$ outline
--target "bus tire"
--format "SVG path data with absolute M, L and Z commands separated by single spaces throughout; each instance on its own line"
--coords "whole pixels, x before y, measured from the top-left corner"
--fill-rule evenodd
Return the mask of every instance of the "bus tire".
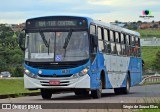
M 129 75 L 127 75 L 126 86 L 127 87 L 122 88 L 122 94 L 128 94 L 130 91 L 130 79 Z
M 102 81 L 100 79 L 100 88 L 95 90 L 91 90 L 91 95 L 92 97 L 97 99 L 100 98 L 101 98 L 102 90 Z
M 48 89 L 41 89 L 41 95 L 43 99 L 51 99 L 52 95 L 52 91 Z
M 114 88 L 115 95 L 116 93 L 117 95 L 120 94 L 128 94 L 130 90 L 130 78 L 128 74 L 126 81 L 126 87 L 118 88 Z

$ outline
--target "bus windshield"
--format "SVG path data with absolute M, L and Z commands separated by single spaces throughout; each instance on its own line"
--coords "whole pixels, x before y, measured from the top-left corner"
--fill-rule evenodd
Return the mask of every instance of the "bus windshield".
M 84 60 L 89 58 L 89 46 L 88 35 L 87 31 L 73 31 L 72 33 L 68 32 L 43 32 L 43 38 L 41 32 L 27 33 L 28 40 L 27 38 L 26 41 L 28 41 L 26 45 L 25 56 L 25 60 L 29 61 L 42 62 L 54 62 L 73 61 L 77 61 Z M 64 46 L 68 37 L 68 35 L 70 36 L 69 40 L 68 40 L 66 48 L 64 48 Z M 47 47 L 46 45 L 47 42 Z

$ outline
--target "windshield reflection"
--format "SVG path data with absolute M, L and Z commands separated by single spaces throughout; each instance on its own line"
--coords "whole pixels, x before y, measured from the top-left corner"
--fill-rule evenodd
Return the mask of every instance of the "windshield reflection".
M 69 33 L 70 32 L 43 32 L 45 39 L 49 45 L 49 52 L 48 50 L 48 46 L 46 46 L 39 32 L 33 33 L 28 33 L 29 38 L 26 40 L 30 41 L 28 42 L 28 46 L 25 52 L 25 59 L 29 61 L 45 62 L 47 61 L 51 62 L 56 61 L 54 62 L 72 61 L 77 61 L 87 59 L 89 58 L 89 48 L 88 35 L 86 31 L 81 31 L 77 32 L 72 32 L 70 36 L 71 36 L 68 42 L 68 44 L 66 48 L 64 49 L 65 40 L 67 37 Z

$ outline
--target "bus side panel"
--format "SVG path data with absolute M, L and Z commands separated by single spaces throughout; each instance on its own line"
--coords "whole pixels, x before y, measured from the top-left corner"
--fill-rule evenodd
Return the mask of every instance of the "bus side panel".
M 93 89 L 97 89 L 99 86 L 98 80 L 97 79 L 98 75 L 97 62 L 97 56 L 95 59 L 91 64 L 89 73 L 90 75 L 90 89 L 92 90 Z
M 131 57 L 130 59 L 130 63 L 129 67 L 130 73 L 131 82 L 131 86 L 133 86 L 141 82 L 142 78 L 142 66 L 141 59 L 139 58 Z
M 109 55 L 105 55 L 105 64 L 107 68 L 107 72 L 108 74 L 106 78 L 107 85 L 105 86 L 108 88 L 114 88 L 125 87 L 126 84 L 122 83 L 125 82 L 126 76 L 127 70 L 128 72 L 130 58 L 129 57 L 115 56 Z
M 91 89 L 96 89 L 100 88 L 100 78 L 101 72 L 103 69 L 106 74 L 106 69 L 104 65 L 104 58 L 102 53 L 97 53 L 96 59 L 95 60 L 91 67 L 91 76 L 90 74 L 91 80 L 91 87 L 90 85 Z
M 99 78 L 99 80 L 101 80 L 101 72 L 104 71 L 104 77 L 105 77 L 105 79 L 104 79 L 105 82 L 102 82 L 105 83 L 105 88 L 106 88 L 106 77 L 108 77 L 106 76 L 107 70 L 105 64 L 104 64 L 105 63 L 104 54 L 103 53 L 100 53 L 98 54 L 98 70 L 99 70 L 99 77 L 98 78 Z M 103 79 L 102 80 L 103 80 Z
M 107 73 L 106 76 L 106 88 L 113 88 L 111 84 L 109 79 L 109 75 L 112 75 L 108 73 L 108 71 L 111 71 L 111 65 L 110 67 L 111 61 L 111 56 L 109 55 L 104 54 L 104 64 L 106 68 L 106 73 Z

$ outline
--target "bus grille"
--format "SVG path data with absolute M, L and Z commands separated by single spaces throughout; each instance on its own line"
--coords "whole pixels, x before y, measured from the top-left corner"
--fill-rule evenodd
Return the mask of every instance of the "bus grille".
M 54 62 L 35 62 L 25 61 L 25 65 L 26 63 L 29 67 L 30 66 L 34 68 L 45 69 L 53 69 L 51 70 L 63 69 L 74 68 L 84 64 L 87 63 L 88 60 L 81 60 L 83 61 L 71 62 L 56 62 L 58 63 Z
M 74 74 L 64 75 L 55 75 L 57 76 L 51 75 L 40 75 L 40 74 L 37 76 L 42 77 L 52 78 L 65 77 L 70 77 Z

